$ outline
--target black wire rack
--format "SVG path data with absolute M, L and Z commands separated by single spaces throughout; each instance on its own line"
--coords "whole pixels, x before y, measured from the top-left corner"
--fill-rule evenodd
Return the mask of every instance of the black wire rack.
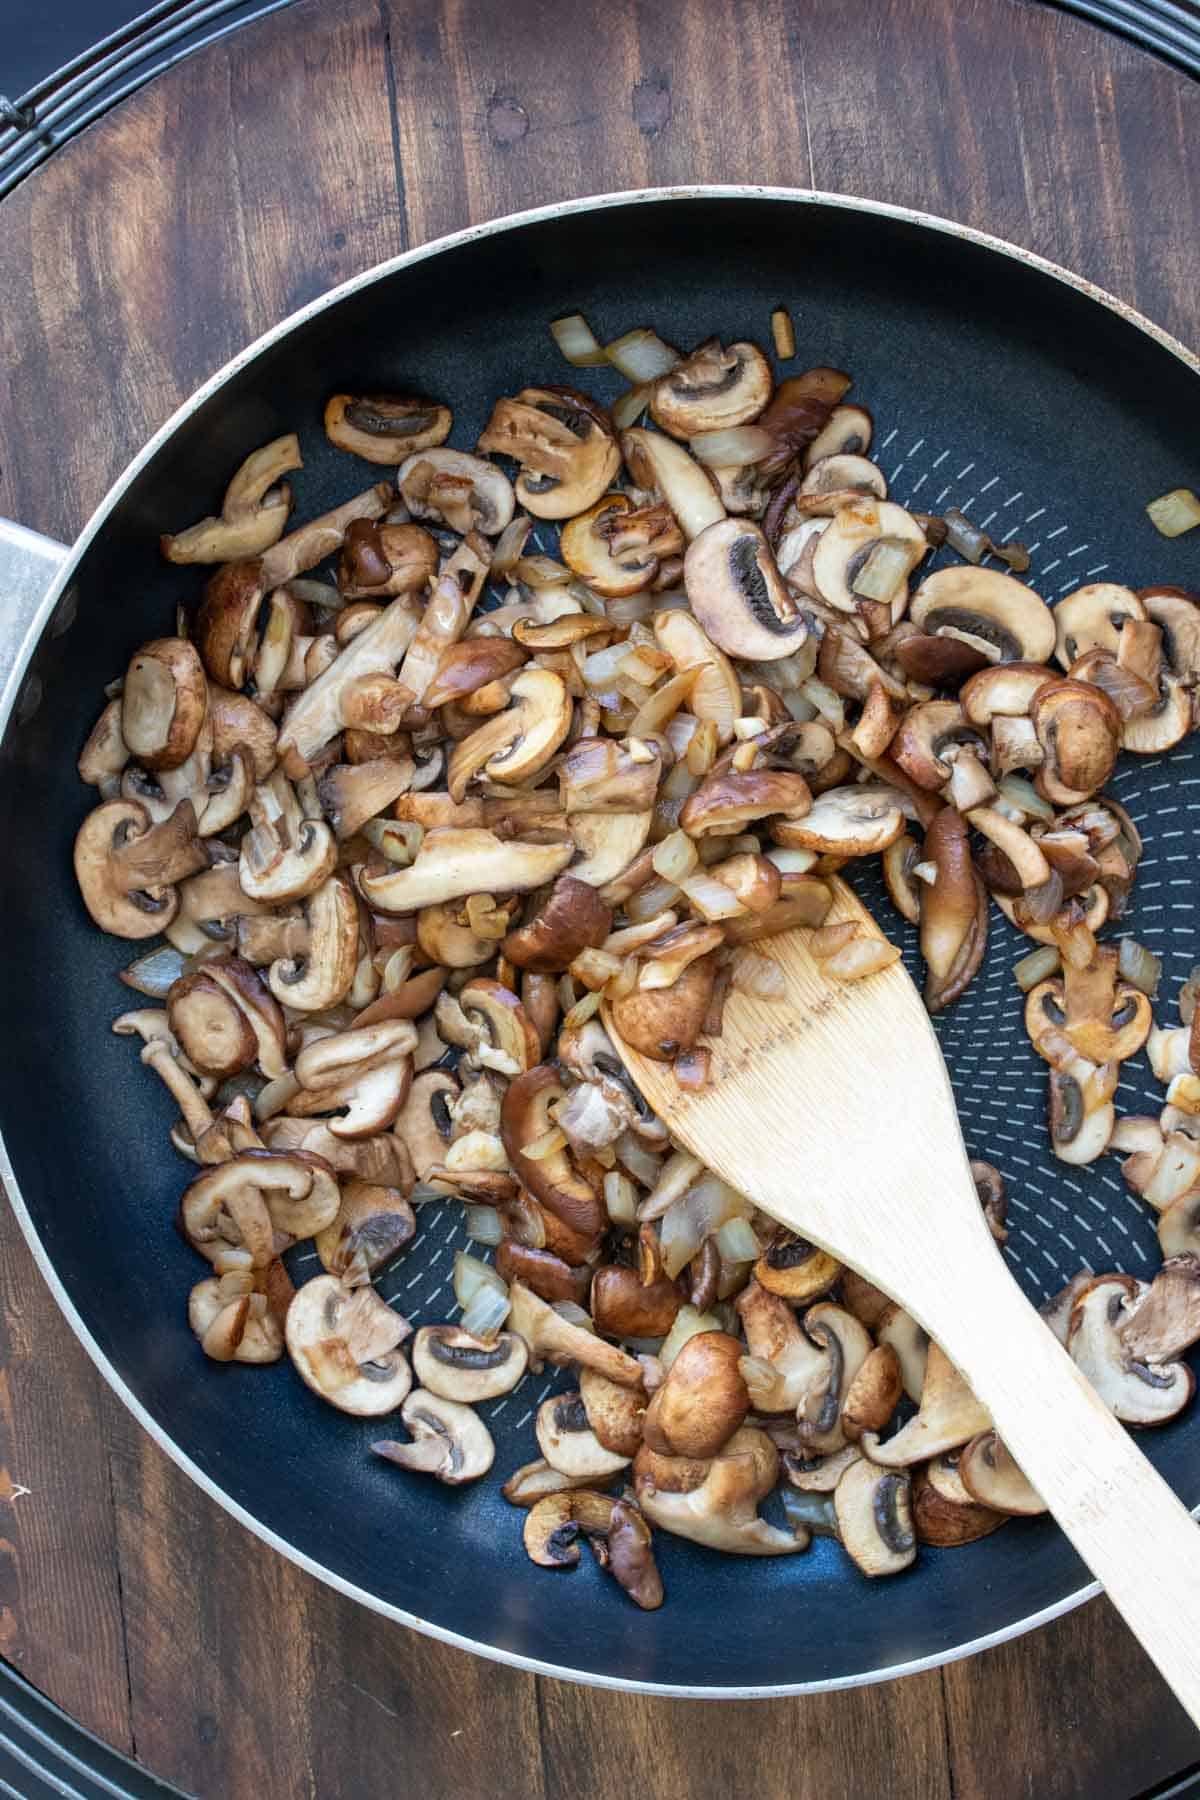
M 113 106 L 167 68 L 249 22 L 291 5 L 293 0 L 162 0 L 17 97 L 0 94 L 0 198 L 62 146 Z M 1200 80 L 1200 0 L 1051 0 L 1055 4 L 1113 30 L 1174 63 Z

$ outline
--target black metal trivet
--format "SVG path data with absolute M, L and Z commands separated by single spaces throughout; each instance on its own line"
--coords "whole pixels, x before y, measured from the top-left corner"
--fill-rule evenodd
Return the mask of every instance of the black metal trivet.
M 187 1800 L 180 1790 L 161 1782 L 82 1728 L 9 1666 L 0 1661 L 0 1794 L 19 1800 Z

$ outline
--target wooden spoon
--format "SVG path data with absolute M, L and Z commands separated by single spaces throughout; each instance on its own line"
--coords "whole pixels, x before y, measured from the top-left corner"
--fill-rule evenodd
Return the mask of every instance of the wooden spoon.
M 788 993 L 771 1002 L 731 992 L 712 1052 L 712 1083 L 699 1093 L 680 1089 L 670 1068 L 630 1050 L 607 1019 L 614 1043 L 643 1094 L 680 1144 L 785 1226 L 836 1255 L 900 1302 L 941 1345 L 991 1414 L 999 1434 L 1192 1717 L 1200 1724 L 1200 1543 L 1196 1523 L 1099 1398 L 1019 1289 L 990 1236 L 970 1172 L 947 1072 L 925 1008 L 901 963 L 853 984 L 836 981 L 808 952 L 804 931 L 792 931 L 757 946 L 784 971 Z M 874 937 L 883 935 L 845 883 L 835 878 L 829 923 L 852 918 Z

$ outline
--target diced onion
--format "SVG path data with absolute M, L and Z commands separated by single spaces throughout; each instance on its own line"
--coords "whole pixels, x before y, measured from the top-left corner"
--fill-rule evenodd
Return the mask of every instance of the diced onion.
M 1147 505 L 1146 512 L 1158 531 L 1165 537 L 1175 538 L 1200 525 L 1200 498 L 1191 490 L 1180 488 L 1162 495 Z
M 701 1333 L 720 1329 L 720 1322 L 715 1314 L 699 1312 L 691 1305 L 684 1305 L 680 1309 L 667 1336 L 663 1341 L 658 1352 L 658 1359 L 664 1370 L 668 1370 L 683 1347 L 691 1338 Z
M 744 425 L 699 434 L 690 440 L 689 448 L 698 462 L 707 467 L 744 467 L 762 461 L 777 448 L 777 441 L 771 432 L 758 425 Z
M 998 784 L 998 792 L 1001 798 L 1017 809 L 1027 818 L 1034 817 L 1050 823 L 1055 819 L 1054 807 L 1040 795 L 1031 782 L 1022 777 L 1007 773 Z
M 1029 992 L 1034 986 L 1058 973 L 1061 968 L 1061 956 L 1056 946 L 1045 945 L 1019 959 L 1013 966 L 1013 972 L 1018 984 L 1023 992 Z
M 892 603 L 906 581 L 912 565 L 911 548 L 894 540 L 882 539 L 874 546 L 854 580 L 852 590 L 855 595 L 883 603 Z
M 622 642 L 591 653 L 585 659 L 582 672 L 584 680 L 591 689 L 603 691 L 613 686 L 618 676 L 620 665 L 627 655 L 627 646 Z
M 569 1324 L 591 1332 L 595 1332 L 595 1325 L 589 1313 L 577 1303 L 569 1300 L 554 1302 L 552 1309 Z
M 624 910 L 631 923 L 640 923 L 670 909 L 678 900 L 680 896 L 678 887 L 672 883 L 659 880 L 649 884 L 634 894 L 625 902 Z
M 490 1247 L 498 1246 L 504 1235 L 503 1223 L 497 1210 L 493 1207 L 466 1205 L 464 1211 L 466 1234 L 471 1241 Z
M 414 822 L 375 818 L 365 822 L 361 832 L 378 852 L 401 867 L 408 867 L 415 858 L 424 835 L 424 827 Z
M 630 429 L 645 412 L 650 400 L 652 389 L 652 383 L 643 383 L 630 388 L 616 400 L 610 409 L 610 415 L 617 430 Z
M 495 1335 L 503 1325 L 511 1309 L 511 1301 L 507 1292 L 481 1284 L 463 1311 L 459 1321 L 460 1328 L 475 1337 L 486 1338 Z
M 711 922 L 740 916 L 747 910 L 727 886 L 710 876 L 697 873 L 685 879 L 680 886 L 690 905 L 705 920 Z
M 507 1299 L 507 1285 L 493 1267 L 479 1259 L 461 1251 L 457 1251 L 454 1256 L 453 1277 L 453 1289 L 456 1301 L 465 1311 L 482 1288 L 489 1288 Z
M 770 958 L 744 948 L 736 956 L 733 964 L 731 985 L 736 990 L 761 1000 L 773 1000 L 785 997 L 786 981 L 781 967 Z
M 554 1126 L 541 1134 L 522 1147 L 522 1155 L 534 1161 L 540 1161 L 567 1148 L 568 1141 L 564 1132 L 558 1126 Z
M 744 1355 L 738 1360 L 738 1369 L 749 1395 L 751 1406 L 769 1412 L 776 1400 L 780 1382 L 779 1373 L 770 1361 L 759 1357 Z
M 826 971 L 843 982 L 856 981 L 877 973 L 899 961 L 901 953 L 898 948 L 886 941 L 863 935 L 846 945 L 825 960 Z
M 951 508 L 943 515 L 948 543 L 960 555 L 973 564 L 979 565 L 987 551 L 990 541 L 985 533 L 959 510 Z
M 639 1218 L 644 1222 L 658 1219 L 687 1192 L 704 1171 L 699 1159 L 682 1150 L 675 1150 L 659 1170 L 653 1189 L 639 1209 Z
M 830 725 L 836 734 L 845 728 L 845 707 L 841 696 L 826 684 L 814 676 L 809 676 L 801 685 L 801 693 L 811 704 L 824 721 Z
M 606 350 L 594 335 L 585 317 L 576 312 L 550 321 L 550 331 L 564 359 L 574 367 L 593 367 L 606 365 L 609 360 Z
M 629 1131 L 622 1135 L 615 1146 L 618 1159 L 624 1169 L 638 1182 L 648 1189 L 653 1188 L 657 1181 L 662 1164 L 661 1158 L 647 1148 L 633 1132 Z
M 705 1174 L 663 1217 L 659 1228 L 664 1272 L 673 1280 L 699 1250 L 707 1237 L 715 1233 L 729 1218 L 746 1215 L 750 1203 L 715 1175 Z
M 518 560 L 522 558 L 526 543 L 532 529 L 532 519 L 523 514 L 517 514 L 504 529 L 497 541 L 490 568 L 491 576 L 498 579 L 507 577 Z
M 602 1001 L 602 990 L 598 989 L 587 993 L 565 1013 L 562 1023 L 564 1029 L 574 1029 L 588 1021 L 599 1011 Z
M 805 849 L 776 847 L 766 851 L 767 858 L 784 874 L 803 874 L 810 871 L 818 859 L 817 852 Z
M 755 1262 L 760 1253 L 761 1245 L 748 1219 L 740 1216 L 726 1221 L 719 1229 L 716 1235 L 718 1248 L 722 1258 L 729 1263 Z
M 571 572 L 566 566 L 547 556 L 536 554 L 519 557 L 513 564 L 513 573 L 516 579 L 535 591 L 542 591 L 561 587 L 571 582 Z
M 635 1187 L 629 1176 L 615 1169 L 605 1173 L 603 1188 L 606 1208 L 612 1224 L 626 1228 L 634 1228 L 636 1221 L 636 1208 L 637 1196 Z
M 667 836 L 655 847 L 652 858 L 652 864 L 657 874 L 663 879 L 678 885 L 697 868 L 699 859 L 695 841 L 682 831 L 676 830 Z
M 664 342 L 649 327 L 638 327 L 606 345 L 607 360 L 628 380 L 635 383 L 651 383 L 666 374 L 681 361 L 680 352 Z
M 291 1100 L 299 1093 L 301 1084 L 293 1073 L 287 1073 L 269 1082 L 261 1089 L 254 1102 L 253 1107 L 255 1118 L 261 1123 L 275 1116 Z
M 1162 972 L 1162 961 L 1147 948 L 1131 938 L 1124 938 L 1119 941 L 1118 971 L 1121 978 L 1127 981 L 1151 998 L 1156 995 Z
M 120 980 L 135 991 L 152 998 L 162 999 L 185 971 L 185 957 L 173 945 L 165 944 L 138 959 L 121 972 Z

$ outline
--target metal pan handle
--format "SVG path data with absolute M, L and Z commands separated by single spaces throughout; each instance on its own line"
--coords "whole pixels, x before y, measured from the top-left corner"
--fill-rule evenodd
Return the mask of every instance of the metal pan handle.
M 18 719 L 27 715 L 40 696 L 39 678 L 31 673 L 15 693 L 17 679 L 23 674 L 39 634 L 43 604 L 69 552 L 66 547 L 38 533 L 0 517 L 0 708 L 5 719 L 14 708 Z

